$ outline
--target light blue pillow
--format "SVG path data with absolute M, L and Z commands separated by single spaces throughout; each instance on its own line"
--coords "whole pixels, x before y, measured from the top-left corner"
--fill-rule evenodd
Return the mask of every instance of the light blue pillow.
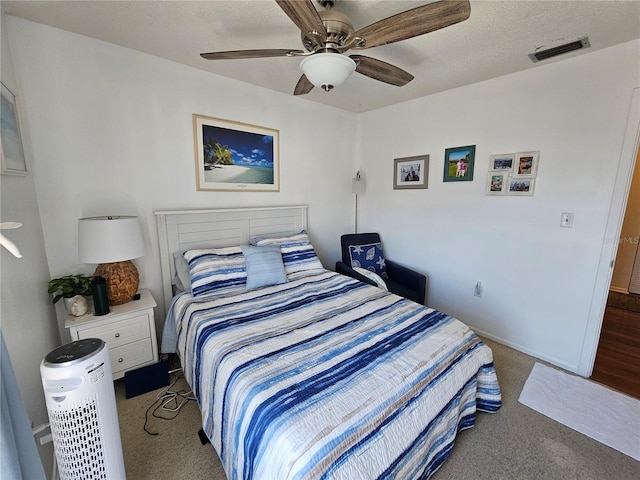
M 295 274 L 299 272 L 325 270 L 317 256 L 305 230 L 297 234 L 281 237 L 257 237 L 253 239 L 252 243 L 258 246 L 264 246 L 271 245 L 280 247 L 285 270 L 287 275 Z
M 247 275 L 246 286 L 247 290 L 272 285 L 285 283 L 287 279 L 280 247 L 276 245 L 266 246 L 258 246 L 245 245 L 241 246 L 245 259 Z
M 190 273 L 189 266 L 187 261 L 183 255 L 184 252 L 179 251 L 174 253 L 174 264 L 176 272 L 174 279 L 174 283 L 180 292 L 185 291 L 191 291 L 190 278 Z

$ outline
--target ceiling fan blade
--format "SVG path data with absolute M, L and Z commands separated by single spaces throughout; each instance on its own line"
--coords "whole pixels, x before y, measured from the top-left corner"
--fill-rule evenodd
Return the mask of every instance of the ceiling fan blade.
M 379 81 L 398 86 L 403 86 L 413 80 L 414 76 L 398 67 L 377 59 L 360 55 L 349 55 L 357 63 L 356 72 Z
M 298 54 L 302 54 L 306 53 L 300 50 L 284 49 L 258 49 L 254 50 L 249 50 L 227 51 L 219 52 L 201 53 L 200 56 L 205 59 L 210 60 L 246 59 L 253 58 L 265 58 L 269 57 L 292 56 Z
M 18 228 L 22 226 L 22 223 L 14 222 L 4 222 L 0 223 L 0 229 L 14 229 Z
M 303 95 L 309 93 L 315 86 L 307 79 L 306 75 L 303 74 L 300 78 L 294 90 L 294 95 Z
M 310 0 L 275 0 L 280 7 L 298 27 L 303 34 L 314 33 L 321 35 L 326 40 L 327 34 L 325 27 L 317 11 Z
M 365 40 L 365 46 L 355 48 L 368 48 L 383 45 L 400 41 L 428 33 L 468 19 L 470 15 L 470 4 L 468 0 L 443 0 L 406 11 L 379 21 L 361 29 L 354 33 L 354 36 L 359 37 Z

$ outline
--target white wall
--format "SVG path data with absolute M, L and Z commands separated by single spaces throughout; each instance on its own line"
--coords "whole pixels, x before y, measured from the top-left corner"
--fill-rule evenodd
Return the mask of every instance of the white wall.
M 359 200 L 362 230 L 380 230 L 389 258 L 417 267 L 429 276 L 428 304 L 466 321 L 478 331 L 568 369 L 578 371 L 595 281 L 633 88 L 640 85 L 640 40 L 622 45 L 409 102 L 360 115 L 359 122 L 362 169 L 367 179 L 367 192 Z M 484 196 L 490 154 L 540 150 L 541 154 L 534 197 Z M 393 191 L 393 158 L 430 154 L 429 189 Z M 443 183 L 444 149 L 476 144 L 474 182 Z M 560 228 L 561 212 L 575 212 L 574 228 Z M 477 280 L 484 282 L 483 298 L 472 296 Z
M 34 161 L 37 166 L 35 177 L 50 270 L 53 276 L 81 271 L 90 274 L 95 266 L 80 264 L 77 259 L 77 219 L 86 216 L 113 214 L 140 216 L 147 249 L 145 256 L 134 261 L 140 271 L 142 287 L 150 288 L 159 305 L 163 304 L 154 211 L 159 209 L 309 204 L 309 230 L 322 261 L 330 268 L 339 255 L 339 235 L 352 228 L 353 197 L 350 188 L 355 152 L 354 138 L 357 122 L 355 114 L 230 80 L 138 52 L 9 16 L 8 26 L 17 77 L 25 94 L 26 116 L 31 129 Z M 278 129 L 280 133 L 280 192 L 196 192 L 192 117 L 194 113 Z M 158 308 L 159 328 L 164 312 Z
M 583 345 L 597 333 L 587 326 L 632 90 L 640 84 L 640 41 L 636 41 L 358 116 L 219 77 L 130 50 L 15 18 L 8 18 L 9 35 L 18 82 L 23 90 L 32 142 L 35 181 L 51 275 L 92 270 L 77 261 L 76 221 L 81 216 L 107 214 L 136 214 L 142 219 L 148 250 L 138 261 L 142 287 L 149 287 L 162 304 L 153 209 L 269 205 L 304 203 L 310 204 L 310 230 L 325 266 L 331 267 L 339 255 L 338 235 L 352 229 L 353 203 L 349 182 L 356 168 L 362 168 L 368 190 L 360 199 L 360 230 L 376 230 L 382 233 L 389 257 L 416 268 L 430 275 L 429 304 L 464 320 L 480 332 L 573 371 L 577 370 Z M 281 193 L 196 192 L 191 119 L 192 112 L 280 129 Z M 484 195 L 489 154 L 540 149 L 541 155 L 535 197 L 489 197 Z M 429 190 L 392 191 L 393 158 L 429 153 L 431 155 Z M 442 183 L 444 148 L 476 144 L 475 182 Z M 560 229 L 560 212 L 575 212 L 574 229 Z M 478 279 L 486 286 L 482 299 L 473 297 L 473 287 Z
M 18 246 L 23 257 L 19 260 L 0 247 L 0 323 L 22 397 L 30 419 L 35 426 L 48 422 L 47 414 L 39 370 L 39 365 L 45 355 L 59 345 L 60 340 L 53 311 L 47 289 L 49 275 L 39 211 L 35 191 L 34 178 L 32 173 L 26 176 L 0 175 L 0 221 L 5 222 L 13 221 L 23 223 L 21 228 L 2 232 Z M 4 85 L 14 93 L 19 117 L 22 113 L 22 92 L 15 81 L 7 39 L 4 16 L 0 14 L 2 25 L 1 80 Z M 51 473 L 52 443 L 38 448 L 47 474 Z M 27 169 L 33 171 L 30 154 L 28 129 L 22 129 Z

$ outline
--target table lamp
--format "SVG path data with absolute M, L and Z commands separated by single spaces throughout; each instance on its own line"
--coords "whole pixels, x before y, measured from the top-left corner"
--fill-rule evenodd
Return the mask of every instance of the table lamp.
M 78 219 L 78 236 L 79 262 L 99 264 L 95 271 L 94 276 L 100 276 L 105 278 L 107 290 L 107 297 L 110 305 L 121 305 L 132 300 L 137 291 L 139 283 L 139 275 L 137 269 L 131 260 L 144 255 L 144 244 L 140 224 L 137 217 L 129 216 L 103 216 Z

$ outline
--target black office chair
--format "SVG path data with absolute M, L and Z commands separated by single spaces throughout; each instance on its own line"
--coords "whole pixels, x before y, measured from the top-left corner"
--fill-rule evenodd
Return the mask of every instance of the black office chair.
M 374 264 L 378 260 L 378 266 L 373 265 L 379 274 L 383 264 L 386 269 L 386 277 L 381 275 L 389 291 L 403 297 L 424 305 L 426 290 L 426 276 L 387 259 L 383 255 L 384 262 L 380 262 L 379 258 L 371 258 L 366 261 Z M 346 234 L 341 236 L 342 261 L 336 262 L 336 272 L 346 275 L 372 285 L 376 286 L 376 282 L 354 270 L 353 266 L 360 266 L 366 269 L 366 265 L 352 265 L 352 254 L 359 259 L 363 258 L 367 250 L 377 255 L 382 254 L 380 237 L 378 233 L 364 233 L 360 234 Z M 368 248 L 356 250 L 352 247 L 367 245 Z M 375 244 L 380 244 L 379 248 L 374 252 Z

